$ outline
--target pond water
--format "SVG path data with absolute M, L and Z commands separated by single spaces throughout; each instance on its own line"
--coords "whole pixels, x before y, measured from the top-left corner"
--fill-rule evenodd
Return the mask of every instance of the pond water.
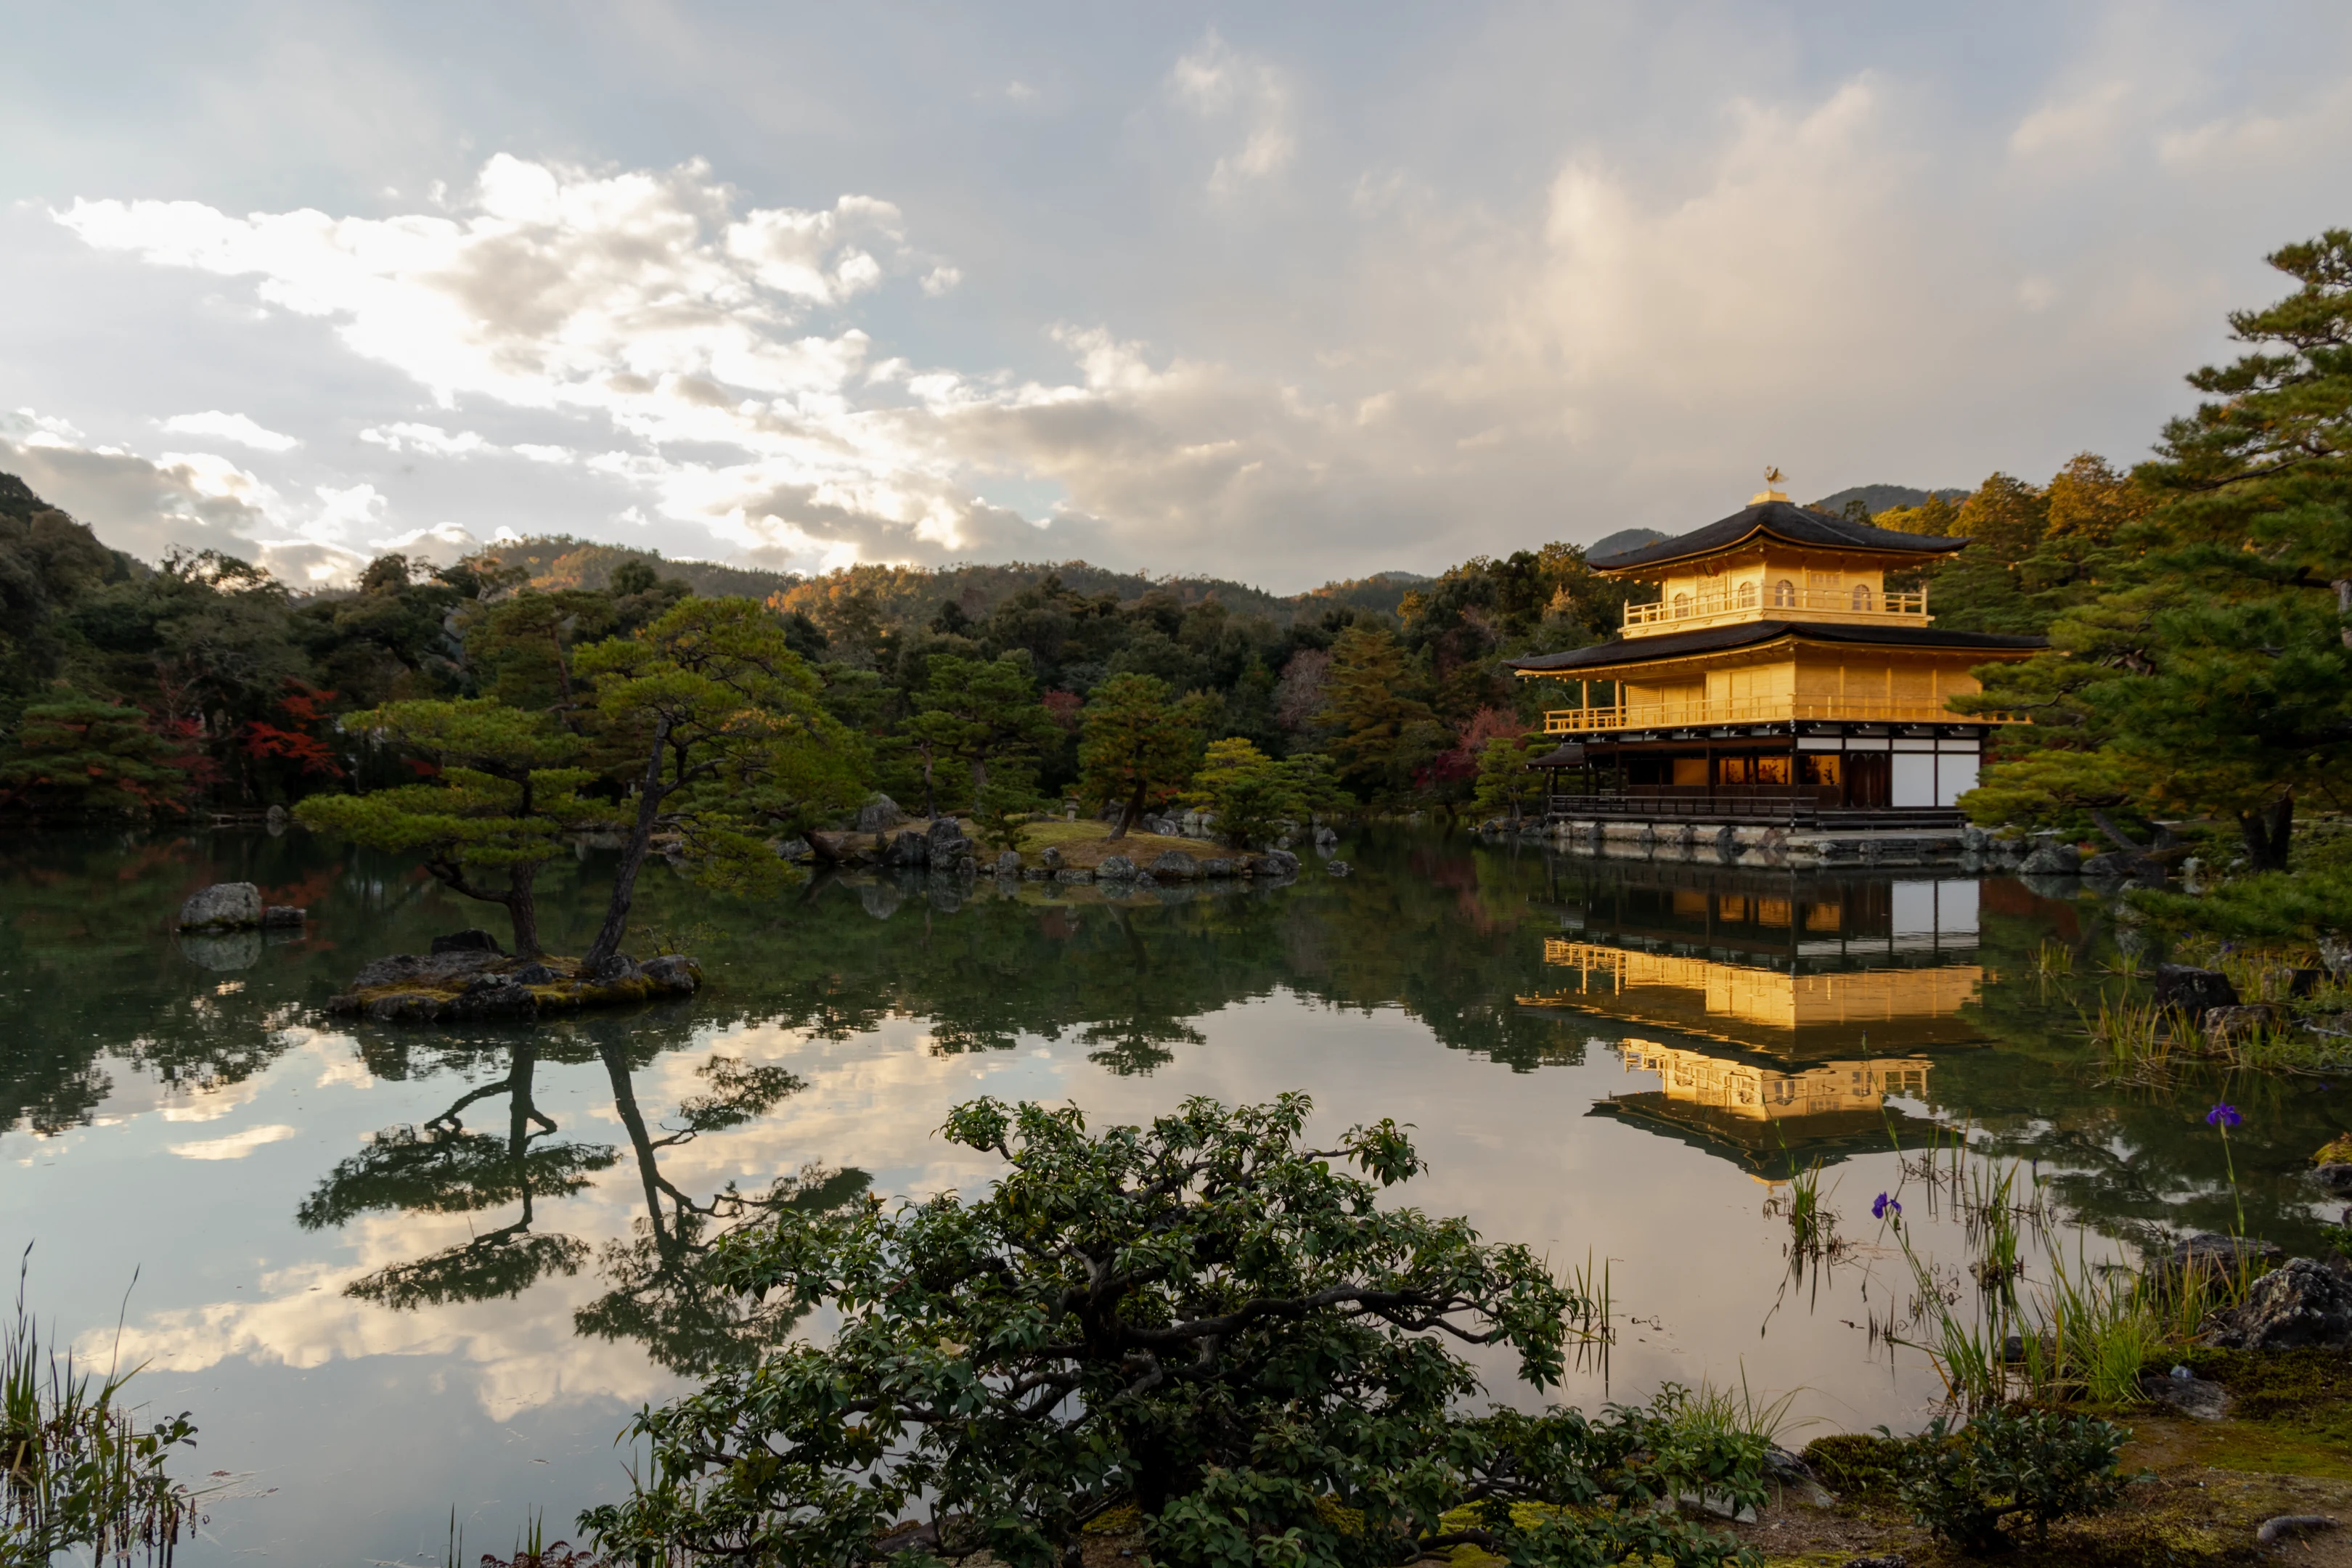
M 2038 1179 L 2065 1244 L 2105 1258 L 2171 1230 L 2247 1228 L 2307 1252 L 2329 1213 L 2298 1174 L 2310 1152 L 2346 1127 L 2352 1089 L 2305 1079 L 2126 1087 L 2103 1080 L 2076 1016 L 2118 956 L 2098 902 L 2042 896 L 2015 880 L 1820 875 L 1677 862 L 1605 862 L 1404 831 L 1350 839 L 1345 880 L 1311 867 L 1294 885 L 1105 900 L 1097 889 L 829 880 L 756 906 L 714 900 L 656 866 L 640 895 L 633 949 L 695 951 L 710 982 L 693 1001 L 536 1028 L 430 1030 L 330 1021 L 320 1005 L 359 963 L 483 920 L 402 860 L 259 832 L 14 841 L 0 857 L 0 1246 L 30 1251 L 29 1300 L 92 1352 L 144 1362 L 143 1399 L 197 1418 L 210 1522 L 183 1562 L 442 1563 L 453 1513 L 472 1550 L 506 1548 L 532 1511 L 557 1526 L 627 1484 L 616 1436 L 635 1406 L 793 1329 L 697 1289 L 692 1260 L 716 1232 L 762 1205 L 979 1186 L 993 1165 L 932 1135 L 950 1105 L 979 1094 L 1078 1102 L 1096 1124 L 1146 1119 L 1192 1094 L 1244 1101 L 1308 1090 L 1321 1136 L 1382 1115 L 1411 1122 L 1433 1171 L 1405 1195 L 1606 1281 L 1615 1341 L 1572 1374 L 1565 1399 L 1644 1398 L 1667 1380 L 1791 1393 L 1798 1433 L 1921 1424 L 1942 1387 L 1923 1355 L 1872 1333 L 1916 1309 L 1912 1272 L 1869 1211 L 1880 1191 L 1904 1194 L 1916 1247 L 1953 1276 L 1969 1256 L 1960 1227 L 1925 1203 L 1917 1152 L 1957 1136 Z M 228 879 L 312 911 L 300 937 L 184 944 L 168 924 L 187 892 Z M 577 952 L 599 916 L 606 868 L 593 855 L 542 879 L 551 946 Z M 1790 1174 L 1814 1166 L 1847 1249 L 1793 1270 L 1783 1217 Z M 2224 1095 L 2245 1113 L 2226 1151 L 2204 1115 Z

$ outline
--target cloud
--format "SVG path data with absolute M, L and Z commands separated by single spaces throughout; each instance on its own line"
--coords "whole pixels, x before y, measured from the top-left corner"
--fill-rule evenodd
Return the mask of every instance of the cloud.
M 214 437 L 270 453 L 286 453 L 301 444 L 296 437 L 268 429 L 243 414 L 213 411 L 173 416 L 162 423 L 166 433 Z
M 895 255 L 899 218 L 891 204 L 850 195 L 825 210 L 758 209 L 732 217 L 730 194 L 698 163 L 606 176 L 499 153 L 483 165 L 471 202 L 457 216 L 334 217 L 312 209 L 236 217 L 198 202 L 79 200 L 55 218 L 89 245 L 163 265 L 257 279 L 261 300 L 299 314 L 331 319 L 354 352 L 407 373 L 446 403 L 467 393 L 525 407 L 605 406 L 604 382 L 616 373 L 657 379 L 706 370 L 713 359 L 791 322 L 795 305 L 834 304 L 877 284 L 885 273 L 875 249 Z
M 352 352 L 407 374 L 446 406 L 466 396 L 603 425 L 625 438 L 584 467 L 648 499 L 657 513 L 758 558 L 799 565 L 836 558 L 939 559 L 985 546 L 1003 531 L 1003 513 L 978 499 L 935 406 L 909 405 L 868 374 L 870 338 L 840 311 L 899 272 L 918 272 L 927 291 L 943 294 L 961 278 L 953 265 L 908 250 L 897 206 L 854 194 L 824 209 L 735 208 L 734 195 L 700 164 L 606 175 L 499 154 L 485 163 L 470 199 L 453 213 L 340 218 L 312 210 L 236 216 L 190 202 L 79 201 L 55 218 L 89 245 L 163 265 L 255 279 L 263 301 L 330 321 Z M 395 454 L 463 458 L 508 450 L 541 464 L 574 464 L 574 446 L 537 440 L 504 449 L 478 432 L 411 420 L 367 426 L 360 439 Z M 302 531 L 310 542 L 355 542 L 382 520 L 385 497 L 368 487 L 364 516 L 334 500 Z M 945 374 L 949 403 L 969 395 L 961 375 Z
M 487 543 L 458 523 L 446 521 L 371 542 L 379 552 L 402 552 L 413 562 L 422 561 L 434 565 L 447 565 L 478 552 Z
M 1224 195 L 1282 172 L 1297 150 L 1291 126 L 1291 91 L 1286 76 L 1270 63 L 1240 54 L 1225 43 L 1213 26 L 1200 47 L 1178 59 L 1169 82 L 1175 98 L 1207 121 L 1240 121 L 1242 132 L 1241 145 L 1218 158 L 1207 183 L 1212 195 Z
M 462 431 L 454 435 L 441 426 L 415 423 L 395 423 L 385 426 L 362 428 L 359 433 L 359 440 L 383 447 L 393 453 L 413 452 L 439 457 L 467 457 L 498 449 L 477 432 Z
M 153 460 L 114 448 L 91 447 L 63 433 L 71 427 L 25 410 L 0 416 L 0 468 L 18 475 L 37 494 L 98 531 L 109 545 L 150 561 L 161 560 L 171 549 L 214 550 L 251 561 L 258 554 L 259 540 L 272 531 L 263 508 L 275 495 L 257 479 L 223 458 L 205 454 L 170 454 Z
M 2123 130 L 2134 100 L 2132 84 L 2122 80 L 2107 80 L 2078 89 L 2067 97 L 2051 99 L 2023 117 L 2009 138 L 2009 150 L 2019 157 L 2100 152 Z
M 218 1161 L 241 1159 L 257 1148 L 298 1136 L 298 1130 L 290 1125 L 272 1124 L 250 1128 L 215 1139 L 176 1143 L 170 1146 L 171 1152 L 182 1158 L 201 1161 Z
M 2211 117 L 2192 125 L 2165 132 L 2157 138 L 2158 155 L 2164 167 L 2182 175 L 2231 178 L 2253 169 L 2296 167 L 2308 148 L 2352 144 L 2352 82 L 2340 82 L 2297 106 L 2272 103 L 2260 110 L 2242 110 Z

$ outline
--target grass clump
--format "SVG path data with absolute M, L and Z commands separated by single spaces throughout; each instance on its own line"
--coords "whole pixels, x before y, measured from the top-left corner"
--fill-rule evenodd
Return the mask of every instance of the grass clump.
M 194 1492 L 166 1474 L 173 1448 L 193 1446 L 195 1429 L 185 1412 L 143 1426 L 123 1394 L 136 1370 L 110 1370 L 103 1377 L 81 1368 L 71 1351 L 44 1342 L 25 1304 L 22 1270 L 13 1331 L 0 1344 L 0 1466 L 6 1481 L 0 1489 L 0 1563 L 47 1563 L 54 1558 L 87 1551 L 91 1561 L 169 1563 L 174 1545 L 198 1523 Z

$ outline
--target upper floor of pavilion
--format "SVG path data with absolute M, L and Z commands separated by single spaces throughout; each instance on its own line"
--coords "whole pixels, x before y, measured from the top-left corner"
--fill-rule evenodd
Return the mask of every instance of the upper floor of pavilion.
M 1791 503 L 1769 484 L 1741 510 L 1692 532 L 1589 562 L 1600 575 L 1659 584 L 1657 603 L 1626 605 L 1622 630 L 1628 639 L 1746 622 L 1800 620 L 1819 625 L 1925 627 L 1930 623 L 1925 589 L 1889 593 L 1885 577 L 1927 566 L 1967 547 L 1968 540 L 1898 532 Z

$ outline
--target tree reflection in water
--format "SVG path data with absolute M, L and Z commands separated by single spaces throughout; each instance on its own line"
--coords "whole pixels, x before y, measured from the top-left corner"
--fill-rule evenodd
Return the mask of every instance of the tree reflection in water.
M 559 1128 L 533 1104 L 532 1082 L 538 1058 L 537 1042 L 526 1038 L 511 1047 L 509 1075 L 471 1090 L 421 1127 L 402 1125 L 382 1131 L 362 1152 L 341 1162 L 296 1213 L 304 1229 L 336 1228 L 368 1212 L 477 1213 L 515 1203 L 520 1209 L 514 1221 L 427 1258 L 389 1266 L 347 1284 L 345 1293 L 398 1310 L 517 1295 L 549 1272 L 575 1275 L 589 1253 L 587 1244 L 571 1237 L 533 1231 L 535 1199 L 570 1195 L 586 1186 L 592 1173 L 613 1166 L 618 1156 L 609 1145 L 546 1142 Z M 509 1100 L 509 1130 L 503 1138 L 466 1130 L 460 1114 L 472 1104 L 502 1094 Z
M 806 1085 L 781 1068 L 747 1066 L 738 1058 L 716 1054 L 697 1071 L 709 1089 L 678 1106 L 676 1128 L 654 1136 L 638 1105 L 627 1063 L 615 1041 L 599 1047 L 612 1084 L 615 1106 L 631 1140 L 646 1203 L 646 1215 L 633 1222 L 631 1238 L 606 1244 L 598 1264 L 611 1289 L 574 1315 L 578 1330 L 608 1340 L 638 1339 L 659 1363 L 682 1373 L 697 1373 L 751 1361 L 761 1347 L 780 1342 L 805 1310 L 782 1295 L 756 1300 L 713 1286 L 700 1261 L 723 1236 L 783 1210 L 824 1210 L 860 1197 L 870 1183 L 865 1172 L 807 1167 L 756 1193 L 745 1194 L 732 1183 L 708 1200 L 696 1201 L 660 1173 L 657 1152 L 751 1121 Z
M 471 1214 L 515 1205 L 511 1221 L 433 1255 L 381 1268 L 345 1285 L 344 1294 L 397 1310 L 515 1296 L 549 1275 L 574 1276 L 593 1249 L 576 1237 L 535 1229 L 537 1200 L 573 1195 L 622 1158 L 612 1145 L 557 1140 L 559 1125 L 536 1104 L 533 1091 L 541 1043 L 528 1035 L 505 1047 L 507 1074 L 471 1089 L 422 1126 L 390 1127 L 337 1166 L 297 1211 L 307 1230 L 340 1226 L 366 1213 Z M 606 1038 L 593 1047 L 610 1079 L 615 1110 L 627 1134 L 646 1205 L 627 1239 L 607 1242 L 596 1259 L 608 1290 L 574 1314 L 578 1331 L 609 1340 L 637 1339 L 663 1366 L 688 1374 L 746 1362 L 789 1332 L 801 1310 L 714 1289 L 700 1263 L 715 1243 L 734 1230 L 783 1209 L 825 1209 L 854 1200 L 869 1185 L 865 1173 L 807 1168 L 751 1194 L 733 1184 L 699 1200 L 663 1174 L 659 1155 L 701 1135 L 745 1124 L 805 1086 L 793 1074 L 719 1053 L 697 1069 L 706 1088 L 658 1124 L 649 1122 L 637 1100 L 628 1048 L 621 1038 Z M 509 1102 L 505 1136 L 468 1131 L 461 1119 L 470 1106 L 500 1095 Z

